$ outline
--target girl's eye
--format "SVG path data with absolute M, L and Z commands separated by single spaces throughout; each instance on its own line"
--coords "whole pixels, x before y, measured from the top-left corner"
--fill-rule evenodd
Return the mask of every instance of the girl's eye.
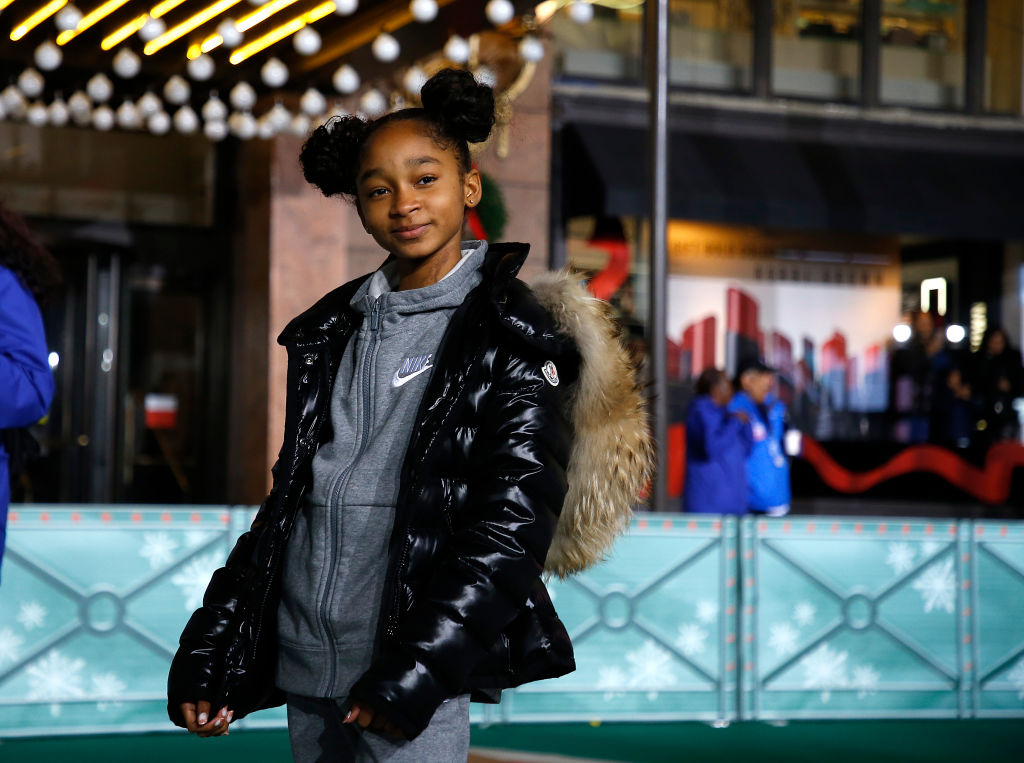
M 421 178 L 418 182 L 421 184 L 428 184 L 434 182 L 437 177 L 428 175 Z
M 370 191 L 368 195 L 371 198 L 380 196 L 386 193 L 388 189 L 380 188 L 375 188 Z

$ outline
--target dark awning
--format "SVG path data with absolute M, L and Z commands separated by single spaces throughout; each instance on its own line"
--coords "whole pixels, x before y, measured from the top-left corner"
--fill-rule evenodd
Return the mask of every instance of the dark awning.
M 1003 239 L 1024 237 L 1024 132 L 949 129 L 915 125 L 873 125 L 867 120 L 833 120 L 792 118 L 784 115 L 675 110 L 671 121 L 669 213 L 674 218 L 775 227 L 879 233 L 907 233 Z M 586 109 L 563 108 L 560 142 L 564 163 L 562 203 L 565 216 L 605 212 L 614 215 L 645 215 L 649 205 L 646 172 L 646 133 L 635 112 L 645 104 L 620 105 L 618 119 L 587 119 Z

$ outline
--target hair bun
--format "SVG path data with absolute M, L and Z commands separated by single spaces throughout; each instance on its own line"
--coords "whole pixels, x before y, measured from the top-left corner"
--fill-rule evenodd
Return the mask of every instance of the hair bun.
M 316 128 L 303 145 L 300 155 L 300 161 L 305 179 L 328 197 L 340 194 L 352 196 L 356 194 L 355 176 L 360 149 L 368 129 L 368 124 L 356 116 L 334 117 Z
M 493 89 L 477 82 L 471 73 L 464 70 L 448 68 L 439 71 L 426 82 L 421 91 L 421 98 L 424 108 L 442 127 L 445 132 L 453 137 L 462 138 L 471 143 L 479 143 L 486 140 L 495 122 Z

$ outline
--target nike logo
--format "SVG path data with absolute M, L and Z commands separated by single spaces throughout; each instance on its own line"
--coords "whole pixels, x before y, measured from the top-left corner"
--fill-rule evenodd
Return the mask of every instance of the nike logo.
M 423 372 L 432 368 L 431 360 L 432 354 L 409 357 L 404 359 L 400 367 L 396 371 L 392 380 L 392 387 L 400 387 Z
M 398 371 L 395 372 L 392 382 L 392 387 L 400 387 L 417 376 L 432 368 L 432 365 L 428 365 L 406 376 L 400 376 Z

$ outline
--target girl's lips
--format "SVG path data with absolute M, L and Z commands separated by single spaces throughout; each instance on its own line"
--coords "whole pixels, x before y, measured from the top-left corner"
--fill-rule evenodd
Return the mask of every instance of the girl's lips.
M 428 226 L 428 224 L 424 224 L 418 226 L 395 230 L 394 232 L 397 237 L 404 239 L 413 239 L 418 237 Z

